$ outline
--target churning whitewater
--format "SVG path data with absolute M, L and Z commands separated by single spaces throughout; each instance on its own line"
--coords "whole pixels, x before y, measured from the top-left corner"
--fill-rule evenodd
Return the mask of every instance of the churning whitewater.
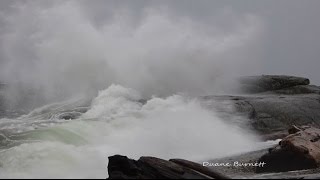
M 199 161 L 214 157 L 220 157 L 261 148 L 258 140 L 235 125 L 225 122 L 217 115 L 215 111 L 204 108 L 198 100 L 182 95 L 173 95 L 166 98 L 154 97 L 148 100 L 143 100 L 139 92 L 117 85 L 112 85 L 105 90 L 100 92 L 97 97 L 93 99 L 90 106 L 85 108 L 86 100 L 73 100 L 68 102 L 52 104 L 35 110 L 29 114 L 16 119 L 1 119 L 1 131 L 0 178 L 107 178 L 107 157 L 116 154 L 124 154 L 134 158 L 147 155 L 168 159 L 173 158 L 184 158 Z M 70 121 L 59 119 L 61 115 L 66 113 L 77 114 L 76 118 Z M 14 122 L 6 125 L 7 121 Z
M 196 98 L 202 95 L 227 94 L 237 88 L 232 79 L 244 74 L 258 72 L 260 64 L 256 57 L 259 47 L 257 43 L 264 32 L 264 22 L 260 17 L 250 13 L 234 12 L 224 9 L 211 16 L 209 24 L 194 20 L 184 16 L 171 17 L 166 8 L 158 7 L 147 7 L 142 10 L 141 18 L 133 18 L 126 8 L 106 7 L 111 16 L 101 15 L 102 21 L 97 22 L 98 16 L 91 16 L 87 4 L 81 1 L 61 1 L 46 3 L 38 3 L 30 1 L 13 3 L 9 16 L 3 17 L 0 12 L 0 18 L 5 28 L 1 29 L 1 47 L 6 47 L 0 53 L 3 58 L 0 68 L 0 81 L 11 85 L 5 93 L 6 102 L 10 108 L 16 110 L 27 108 L 25 115 L 15 118 L 4 118 L 0 120 L 0 178 L 107 178 L 108 155 L 123 154 L 135 159 L 141 156 L 154 156 L 165 159 L 174 158 L 183 158 L 196 161 L 201 161 L 260 148 L 260 141 L 246 129 L 242 129 L 247 122 L 247 118 L 239 118 L 231 114 L 226 118 L 220 115 L 222 109 L 209 108 Z M 227 104 L 221 104 L 223 110 Z

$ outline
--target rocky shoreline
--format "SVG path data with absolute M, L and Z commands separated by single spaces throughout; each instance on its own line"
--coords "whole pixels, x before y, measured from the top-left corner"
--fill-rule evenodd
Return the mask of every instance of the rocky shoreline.
M 215 95 L 199 97 L 198 99 L 203 107 L 217 111 L 221 110 L 218 114 L 226 121 L 232 121 L 235 116 L 240 118 L 235 121 L 239 122 L 239 126 L 243 126 L 259 135 L 262 140 L 271 140 L 282 139 L 288 135 L 287 131 L 292 125 L 301 126 L 311 126 L 314 128 L 320 128 L 320 87 L 315 85 L 311 85 L 309 79 L 300 77 L 263 75 L 246 77 L 239 80 L 241 92 L 236 95 Z M 136 161 L 123 156 L 110 156 L 109 167 L 109 178 L 134 178 L 132 179 L 155 178 L 192 179 L 197 178 L 205 179 L 212 178 L 256 178 L 260 179 L 269 178 L 287 178 L 291 177 L 300 178 L 316 178 L 320 177 L 320 170 L 317 166 L 313 166 L 311 170 L 302 170 L 278 173 L 268 172 L 257 174 L 255 166 L 229 166 L 203 167 L 200 161 L 196 163 L 181 159 L 165 160 L 159 159 L 155 157 L 143 157 Z M 237 162 L 254 164 L 260 161 L 262 157 L 271 151 L 267 149 L 257 151 L 220 159 L 216 159 L 213 157 L 207 162 L 220 163 L 232 163 Z M 16 117 L 19 110 L 12 112 L 4 107 L 5 100 L 2 94 L 6 85 L 0 85 L 0 117 Z M 64 119 L 73 119 L 70 115 L 62 117 Z M 311 136 L 311 140 L 320 138 Z M 140 101 L 145 104 L 145 99 Z
M 214 159 L 202 162 L 193 162 L 181 159 L 174 159 L 166 160 L 153 157 L 142 157 L 138 160 L 129 159 L 128 157 L 119 155 L 109 157 L 109 163 L 108 167 L 109 179 L 186 179 L 280 179 L 296 178 L 303 179 L 316 179 L 320 178 L 320 163 L 314 164 L 314 161 L 320 161 L 320 155 L 313 156 L 311 161 L 309 154 L 302 152 L 298 152 L 294 149 L 285 147 L 280 155 L 278 153 L 278 146 L 274 146 L 274 148 L 260 150 L 218 159 Z M 309 145 L 310 154 L 320 153 L 320 148 Z M 302 132 L 297 132 L 293 137 L 297 137 L 299 143 L 301 138 L 313 138 L 313 136 L 301 136 Z M 309 139 L 305 142 L 296 144 L 297 149 L 308 145 Z M 289 135 L 278 143 L 284 145 L 283 141 L 288 141 L 293 135 Z M 315 131 L 312 128 L 304 134 L 309 134 L 309 131 Z M 315 130 L 320 133 L 320 128 Z M 291 142 L 295 143 L 296 139 Z
M 250 81 L 241 86 L 244 92 L 252 92 L 234 96 L 206 96 L 201 99 L 208 108 L 213 108 L 214 104 L 221 102 L 222 103 L 228 101 L 234 108 L 229 112 L 234 114 L 234 110 L 238 115 L 248 118 L 250 122 L 251 129 L 262 135 L 267 139 L 277 139 L 280 137 L 284 137 L 286 130 L 294 124 L 299 126 L 306 125 L 311 125 L 315 127 L 320 127 L 320 87 L 313 85 L 309 85 L 309 80 L 305 78 L 286 76 L 257 76 L 255 82 L 253 77 L 250 77 Z M 254 91 L 251 88 L 261 84 L 265 84 L 260 87 L 258 92 L 252 93 Z M 267 88 L 263 91 L 262 87 L 278 87 L 273 90 L 269 90 L 272 88 Z M 275 83 L 275 85 L 265 85 L 266 82 Z M 247 86 L 251 83 L 257 83 L 258 85 Z M 277 80 L 267 80 L 275 78 Z M 298 80 L 295 83 L 294 79 Z
M 260 135 L 261 139 L 266 140 L 282 139 L 288 135 L 287 131 L 292 125 L 303 126 L 307 125 L 316 128 L 320 128 L 320 86 L 310 85 L 310 80 L 306 78 L 289 76 L 280 76 L 264 75 L 262 76 L 254 76 L 243 78 L 239 81 L 242 93 L 235 96 L 206 96 L 198 98 L 206 108 L 217 109 L 217 104 L 228 102 L 234 108 L 223 110 L 223 116 L 228 116 L 228 113 L 249 119 L 249 123 L 250 129 Z M 190 161 L 180 160 L 186 162 L 189 166 L 186 167 L 171 160 L 167 161 L 151 157 L 146 157 L 155 160 L 148 163 L 147 168 L 141 159 L 137 161 L 131 160 L 125 157 L 130 162 L 129 164 L 134 166 L 134 173 L 122 169 L 133 168 L 129 166 L 122 166 L 114 161 L 109 162 L 109 178 L 131 178 L 135 179 L 154 178 L 163 177 L 177 179 L 192 179 L 195 177 L 203 179 L 218 178 L 220 176 L 224 178 L 255 178 L 262 179 L 269 178 L 273 179 L 278 178 L 320 178 L 320 170 L 317 166 L 310 167 L 306 164 L 305 169 L 314 168 L 310 170 L 288 171 L 277 173 L 266 172 L 261 174 L 257 174 L 257 167 L 252 165 L 257 162 L 261 161 L 261 157 L 269 153 L 269 149 L 262 150 L 220 159 L 214 159 L 207 162 L 222 163 L 231 163 L 238 162 L 251 164 L 251 166 L 231 166 L 203 167 L 200 162 L 197 169 L 190 167 Z M 171 173 L 166 172 L 168 167 L 176 167 L 169 170 Z M 122 157 L 124 156 L 113 156 L 112 158 Z M 218 174 L 218 177 L 213 176 Z M 143 175 L 148 174 L 148 176 Z
M 109 179 L 230 179 L 230 177 L 221 174 L 215 171 L 201 165 L 187 160 L 177 159 L 165 160 L 153 157 L 142 157 L 138 160 L 129 159 L 127 156 L 116 155 L 109 157 L 109 163 L 108 167 Z

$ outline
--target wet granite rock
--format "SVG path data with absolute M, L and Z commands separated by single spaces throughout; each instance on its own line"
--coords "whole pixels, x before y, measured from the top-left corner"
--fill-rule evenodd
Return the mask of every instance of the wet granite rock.
M 300 127 L 293 126 L 289 131 L 290 135 L 289 135 L 280 141 L 279 145 L 269 150 L 269 153 L 262 156 L 259 160 L 261 162 L 265 162 L 266 166 L 262 168 L 257 168 L 256 171 L 258 173 L 273 172 L 284 172 L 289 171 L 300 170 L 311 169 L 319 167 L 320 163 L 320 129 L 306 126 Z
M 318 94 L 283 95 L 265 94 L 262 95 L 258 94 L 254 95 L 240 96 L 207 96 L 200 98 L 201 103 L 207 108 L 217 110 L 216 105 L 222 104 L 226 102 L 230 103 L 234 108 L 224 110 L 223 113 L 227 115 L 223 120 L 229 121 L 234 115 L 244 117 L 244 121 L 249 121 L 246 122 L 251 129 L 264 136 L 282 132 L 285 131 L 294 124 L 299 126 L 306 125 L 311 125 L 315 127 L 320 127 L 320 95 Z
M 226 101 L 234 107 L 229 110 L 224 110 L 226 114 L 231 114 L 226 116 L 226 120 L 230 119 L 235 115 L 245 117 L 245 119 L 249 119 L 248 125 L 252 127 L 250 128 L 263 136 L 263 138 L 273 139 L 283 137 L 283 132 L 290 128 L 292 124 L 300 126 L 305 125 L 311 125 L 315 127 L 320 127 L 320 86 L 310 85 L 309 79 L 301 77 L 287 76 L 280 76 L 264 75 L 262 76 L 251 76 L 240 79 L 240 84 L 244 85 L 243 88 L 246 89 L 247 94 L 243 94 L 235 96 L 230 96 L 226 95 L 222 96 L 206 96 L 199 98 L 206 107 L 210 109 L 217 109 L 216 104 L 225 104 Z M 255 87 L 252 89 L 249 87 Z
M 109 157 L 108 167 L 109 179 L 211 179 L 215 178 L 222 179 L 230 179 L 208 168 L 204 167 L 199 164 L 185 160 L 178 159 L 174 159 L 169 161 L 153 157 L 141 157 L 138 161 L 130 159 L 125 156 L 117 155 Z
M 272 93 L 281 94 L 291 95 L 298 94 L 320 94 L 320 88 L 319 86 L 311 85 L 296 85 L 298 86 L 288 87 L 290 88 L 285 88 L 273 91 Z

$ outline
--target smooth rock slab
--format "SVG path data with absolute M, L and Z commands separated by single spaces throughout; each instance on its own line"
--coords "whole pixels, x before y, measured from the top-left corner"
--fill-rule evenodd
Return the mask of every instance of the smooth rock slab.
M 320 127 L 320 95 L 316 94 L 283 95 L 268 94 L 256 94 L 258 95 L 235 96 L 206 96 L 199 99 L 203 106 L 216 112 L 217 106 L 221 106 L 227 102 L 233 107 L 229 109 L 224 109 L 222 113 L 225 115 L 224 120 L 228 121 L 235 116 L 239 116 L 244 117 L 243 121 L 248 124 L 245 128 L 249 127 L 253 130 L 264 136 L 273 134 L 285 131 L 294 124 L 299 126 L 306 125 L 311 125 L 314 127 Z

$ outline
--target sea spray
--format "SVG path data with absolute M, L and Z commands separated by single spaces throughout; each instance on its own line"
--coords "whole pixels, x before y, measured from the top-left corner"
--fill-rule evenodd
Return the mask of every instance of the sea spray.
M 100 25 L 96 25 L 85 10 L 83 1 L 68 1 L 46 2 L 17 1 L 11 8 L 10 15 L 4 17 L 3 31 L 0 35 L 0 45 L 3 49 L 0 54 L 0 80 L 10 84 L 17 83 L 19 87 L 9 91 L 8 96 L 14 103 L 19 105 L 23 102 L 29 108 L 30 103 L 23 101 L 26 96 L 21 89 L 31 89 L 36 101 L 50 103 L 67 99 L 74 95 L 83 94 L 93 94 L 108 87 L 114 82 L 138 90 L 145 97 L 156 95 L 168 96 L 181 92 L 196 95 L 205 95 L 227 91 L 236 88 L 231 78 L 249 72 L 253 74 L 259 70 L 259 58 L 255 58 L 258 47 L 256 43 L 263 32 L 263 21 L 258 17 L 249 13 L 243 13 L 235 14 L 218 11 L 216 16 L 212 16 L 209 24 L 198 22 L 184 16 L 170 17 L 165 9 L 154 7 L 147 7 L 142 9 L 142 16 L 135 22 L 125 9 L 119 8 L 112 9 L 110 17 L 103 17 L 109 21 L 102 21 Z M 229 22 L 224 25 L 218 22 Z
M 0 160 L 2 164 L 0 168 L 0 178 L 48 178 L 52 177 L 61 178 L 107 178 L 107 157 L 116 154 L 123 154 L 135 159 L 141 156 L 154 156 L 165 159 L 174 158 L 183 158 L 196 161 L 217 158 L 248 151 L 260 148 L 259 143 L 255 136 L 247 133 L 235 125 L 228 123 L 217 116 L 216 112 L 204 109 L 196 99 L 179 95 L 175 95 L 164 98 L 154 97 L 141 104 L 139 92 L 117 85 L 113 85 L 101 92 L 92 102 L 91 108 L 78 119 L 58 125 L 45 128 L 40 131 L 34 130 L 25 133 L 20 139 L 16 137 L 16 142 L 20 140 L 21 144 L 5 150 L 0 153 Z

